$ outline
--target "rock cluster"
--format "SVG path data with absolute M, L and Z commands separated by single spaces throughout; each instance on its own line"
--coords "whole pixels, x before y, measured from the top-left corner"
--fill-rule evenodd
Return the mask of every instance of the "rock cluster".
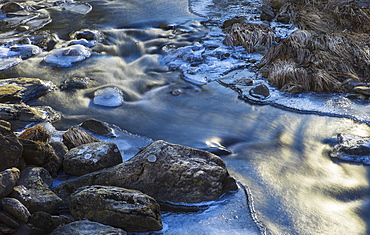
M 92 119 L 81 124 L 79 128 L 71 128 L 63 133 L 63 142 L 51 142 L 51 134 L 41 125 L 32 126 L 17 135 L 12 131 L 11 124 L 1 120 L 0 137 L 4 142 L 1 156 L 7 156 L 2 162 L 0 174 L 0 234 L 92 234 L 104 234 L 108 233 L 121 234 L 128 232 L 145 232 L 161 230 L 163 226 L 160 211 L 160 202 L 169 205 L 173 203 L 196 203 L 217 200 L 224 192 L 238 190 L 235 181 L 229 174 L 221 158 L 208 152 L 162 141 L 155 141 L 126 162 L 122 162 L 122 157 L 118 148 L 114 143 L 101 141 L 89 133 L 93 132 L 112 137 L 112 128 L 100 121 Z M 77 176 L 53 188 L 54 178 L 60 174 L 67 174 Z M 89 132 L 85 131 L 80 127 L 89 127 Z M 69 208 L 66 215 L 65 208 Z

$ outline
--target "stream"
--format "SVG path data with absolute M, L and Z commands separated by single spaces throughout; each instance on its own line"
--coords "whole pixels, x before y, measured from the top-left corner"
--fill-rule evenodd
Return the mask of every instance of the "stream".
M 242 15 L 250 22 L 259 22 L 259 1 L 221 0 L 85 0 L 92 8 L 66 1 L 64 7 L 57 4 L 42 10 L 48 12 L 52 21 L 41 28 L 58 35 L 62 45 L 70 40 L 69 34 L 82 29 L 99 30 L 104 36 L 91 50 L 91 56 L 67 66 L 60 66 L 44 61 L 47 51 L 21 61 L 15 66 L 1 72 L 2 77 L 35 77 L 52 82 L 58 86 L 71 77 L 88 77 L 92 82 L 88 88 L 67 90 L 58 89 L 40 98 L 26 102 L 31 106 L 48 105 L 62 114 L 62 119 L 53 124 L 57 130 L 65 130 L 91 117 L 116 126 L 133 134 L 155 140 L 161 140 L 214 152 L 224 160 L 231 175 L 239 182 L 240 190 L 223 196 L 217 201 L 196 206 L 197 210 L 185 212 L 162 211 L 164 229 L 154 234 L 354 234 L 370 234 L 369 168 L 365 165 L 331 158 L 329 153 L 338 142 L 337 135 L 342 133 L 366 137 L 370 135 L 368 110 L 370 105 L 368 101 L 353 101 L 340 94 L 321 94 L 307 93 L 295 95 L 280 92 L 272 85 L 267 83 L 256 70 L 256 65 L 263 55 L 259 53 L 248 54 L 242 47 L 231 48 L 222 43 L 224 35 L 220 27 L 225 20 Z M 224 84 L 241 77 L 253 79 L 255 84 L 266 84 L 272 93 L 268 99 L 260 100 L 249 95 L 250 86 L 240 86 L 237 92 Z M 114 87 L 122 92 L 123 100 L 119 105 L 100 105 L 94 98 L 96 90 Z M 273 22 L 270 26 L 283 38 L 296 29 L 292 26 Z

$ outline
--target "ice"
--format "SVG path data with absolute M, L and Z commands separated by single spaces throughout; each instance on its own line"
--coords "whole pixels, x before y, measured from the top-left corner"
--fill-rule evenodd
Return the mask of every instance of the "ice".
M 56 65 L 60 67 L 68 67 L 72 66 L 72 63 L 78 62 L 82 61 L 91 56 L 91 50 L 88 48 L 82 45 L 71 45 L 73 46 L 64 47 L 66 48 L 55 49 L 48 53 L 44 58 L 45 62 Z
M 83 2 L 75 2 L 71 1 L 69 2 L 65 2 L 59 5 L 59 6 L 61 9 L 76 13 L 82 14 L 86 14 L 90 12 L 92 10 L 92 6 L 90 4 Z
M 18 57 L 2 58 L 0 56 L 0 71 L 2 71 L 7 69 L 16 65 L 22 61 L 22 59 Z
M 40 54 L 42 51 L 42 49 L 37 46 L 33 45 L 15 45 L 8 48 L 14 53 L 16 53 L 16 55 L 21 57 L 22 59 L 26 59 L 33 56 Z
M 122 93 L 118 88 L 114 87 L 107 87 L 105 88 L 99 89 L 95 91 L 93 100 L 93 104 L 107 107 L 117 107 L 123 104 L 124 102 L 123 94 Z

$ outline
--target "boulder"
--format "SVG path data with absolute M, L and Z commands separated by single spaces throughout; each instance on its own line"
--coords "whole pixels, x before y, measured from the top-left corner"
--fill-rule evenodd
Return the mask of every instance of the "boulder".
M 23 151 L 22 156 L 25 161 L 26 165 L 33 165 L 43 167 L 54 177 L 56 177 L 58 171 L 62 165 L 62 163 L 56 154 L 52 146 L 47 143 L 43 142 L 29 140 L 23 139 L 19 139 L 23 146 Z
M 90 185 L 110 185 L 138 190 L 160 201 L 174 202 L 195 203 L 216 200 L 225 192 L 230 191 L 237 190 L 237 186 L 235 181 L 229 174 L 224 163 L 220 157 L 209 152 L 184 146 L 172 144 L 162 141 L 155 141 L 129 160 L 116 166 L 82 176 L 78 178 L 66 181 L 54 188 L 53 191 L 62 198 L 67 201 L 69 195 L 80 187 Z
M 55 121 L 60 119 L 60 114 L 51 108 L 47 106 L 43 107 L 31 107 L 27 105 L 23 104 L 10 104 L 0 103 L 0 119 L 7 121 L 12 124 L 11 125 L 12 130 L 22 129 L 31 124 L 49 120 L 51 121 Z
M 115 137 L 115 134 L 113 129 L 106 124 L 106 123 L 99 120 L 93 119 L 89 119 L 85 121 L 80 125 L 80 126 L 85 129 L 95 133 L 99 135 L 110 137 Z
M 144 232 L 160 230 L 162 229 L 162 225 L 159 204 L 152 198 L 136 190 L 131 190 L 118 187 L 108 186 L 90 186 L 86 187 L 83 187 L 71 195 L 69 206 L 72 215 L 78 219 L 86 218 L 90 220 L 121 228 L 128 232 Z
M 49 81 L 44 81 L 37 78 L 13 78 L 9 79 L 4 79 L 0 81 L 0 103 L 10 102 L 14 102 L 18 103 L 23 102 L 27 102 L 33 99 L 38 98 L 56 89 L 56 85 Z M 17 50 L 21 50 L 21 48 L 13 48 L 13 51 Z
M 51 136 L 49 132 L 42 126 L 38 125 L 27 128 L 17 137 L 24 139 L 35 141 L 46 142 L 46 143 L 50 141 Z
M 63 169 L 67 174 L 79 176 L 109 167 L 114 166 L 122 162 L 122 157 L 118 148 L 115 143 L 107 142 L 95 142 L 81 145 L 72 149 L 64 156 L 63 165 Z
M 55 153 L 59 159 L 59 160 L 62 164 L 65 155 L 68 151 L 68 149 L 65 145 L 64 143 L 60 142 L 53 142 L 49 143 L 53 148 Z
M 6 197 L 6 196 L 10 194 L 14 186 L 16 186 L 17 182 L 20 177 L 20 171 L 16 168 L 11 168 L 0 172 L 0 186 L 1 184 L 0 191 L 0 198 Z
M 50 235 L 66 235 L 64 234 L 73 235 L 92 235 L 90 234 L 99 235 L 113 234 L 118 235 L 125 235 L 127 234 L 124 230 L 110 226 L 101 224 L 101 223 L 89 221 L 87 220 L 82 220 L 80 221 L 76 221 L 59 227 L 53 231 Z
M 0 167 L 0 171 L 2 171 L 9 168 L 16 167 L 22 155 L 22 146 L 18 140 L 16 135 L 12 131 L 9 123 L 5 121 L 0 120 L 0 163 L 1 161 Z
M 33 227 L 37 227 L 42 229 L 49 233 L 53 231 L 57 226 L 54 222 L 53 218 L 52 217 L 49 213 L 41 211 L 39 211 L 34 213 L 33 213 L 31 217 L 30 218 L 29 223 L 32 224 Z
M 20 180 L 18 181 L 18 185 L 14 187 L 12 192 L 10 196 L 19 200 L 22 204 L 26 206 L 31 213 L 42 211 L 50 213 L 54 213 L 62 203 L 62 200 L 49 189 L 49 187 L 52 183 L 52 178 L 48 172 L 44 169 L 37 167 L 29 167 L 22 171 Z
M 28 209 L 18 200 L 14 198 L 4 197 L 6 198 L 2 198 L 0 202 L 2 207 L 4 210 L 5 211 L 13 216 L 20 221 L 27 222 L 28 222 L 28 219 L 31 215 Z
M 100 140 L 87 133 L 88 132 L 75 128 L 69 128 L 63 135 L 63 143 L 68 147 L 66 148 L 71 149 L 80 145 L 90 143 L 97 142 L 101 141 Z

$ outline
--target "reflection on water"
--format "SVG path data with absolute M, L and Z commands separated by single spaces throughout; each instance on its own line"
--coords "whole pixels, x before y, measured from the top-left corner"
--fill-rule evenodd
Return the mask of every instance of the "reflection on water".
M 13 77 L 17 76 L 34 77 L 54 82 L 58 86 L 71 77 L 89 77 L 92 82 L 90 88 L 73 90 L 58 90 L 28 104 L 33 105 L 49 105 L 63 114 L 62 120 L 54 125 L 59 129 L 64 129 L 92 117 L 116 125 L 132 133 L 216 152 L 222 156 L 233 176 L 250 189 L 253 196 L 256 215 L 269 233 L 280 234 L 368 234 L 369 212 L 369 175 L 367 166 L 333 161 L 327 154 L 335 144 L 337 133 L 344 133 L 368 136 L 370 129 L 367 125 L 356 123 L 348 119 L 294 113 L 268 106 L 254 106 L 240 100 L 235 92 L 213 81 L 201 87 L 182 80 L 179 72 L 171 70 L 162 60 L 168 48 L 172 50 L 203 43 L 202 37 L 209 32 L 209 28 L 200 23 L 200 15 L 222 5 L 216 1 L 145 1 L 115 1 L 93 0 L 88 2 L 94 9 L 84 16 L 56 10 L 50 12 L 53 22 L 46 27 L 61 38 L 67 42 L 69 33 L 86 28 L 103 31 L 104 40 L 94 47 L 90 58 L 66 68 L 47 65 L 43 60 L 46 52 L 23 61 L 15 67 L 2 73 L 3 76 Z M 255 233 L 257 228 L 249 224 L 251 219 L 245 204 L 234 213 L 231 206 L 241 204 L 246 195 L 236 194 L 236 204 L 216 207 L 225 215 L 214 214 L 212 208 L 200 214 L 164 214 L 164 220 L 168 225 L 167 234 L 178 234 L 185 231 L 195 234 L 218 234 L 223 227 L 231 234 L 245 234 L 248 226 L 249 232 Z M 123 93 L 124 101 L 119 107 L 106 107 L 93 104 L 93 97 L 96 90 L 113 85 Z M 257 2 L 243 4 L 242 14 L 249 14 L 251 19 L 255 18 Z M 238 9 L 234 3 L 223 1 L 231 9 Z M 197 10 L 204 9 L 202 14 L 191 14 Z M 188 10 L 189 5 L 193 7 L 192 11 Z

